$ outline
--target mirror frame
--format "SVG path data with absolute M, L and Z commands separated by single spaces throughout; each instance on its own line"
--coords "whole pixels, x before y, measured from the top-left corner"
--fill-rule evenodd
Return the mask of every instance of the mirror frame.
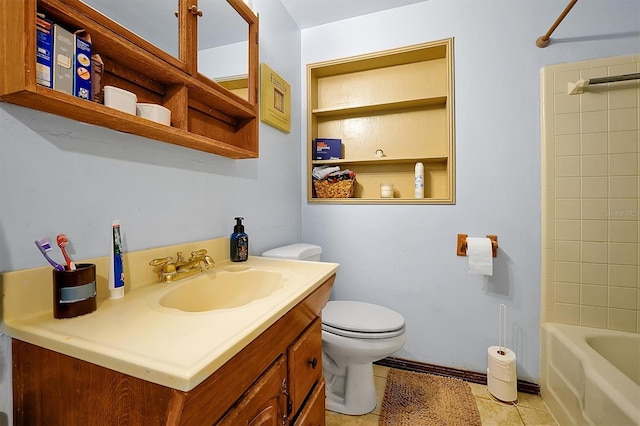
M 195 72 L 193 75 L 200 81 L 208 85 L 222 88 L 235 98 L 240 100 L 246 102 L 256 108 L 258 104 L 258 18 L 249 7 L 241 0 L 226 0 L 247 23 L 249 32 L 247 42 L 248 49 L 247 92 L 247 99 L 242 98 L 215 81 L 197 71 L 198 62 L 198 50 L 197 41 L 195 44 L 195 57 L 190 59 L 194 62 Z M 189 2 L 193 4 L 194 0 L 180 0 L 181 4 Z M 197 40 L 197 28 L 196 31 L 192 40 Z M 179 46 L 182 46 L 183 40 L 180 40 Z
M 184 60 L 168 53 L 162 49 L 131 31 L 100 11 L 85 3 L 81 0 L 58 0 L 59 2 L 67 5 L 87 16 L 90 16 L 92 20 L 98 23 L 114 33 L 119 35 L 147 51 L 178 69 L 187 72 L 187 65 Z
M 202 82 L 212 87 L 220 88 L 233 97 L 252 106 L 257 108 L 258 100 L 258 16 L 241 0 L 226 0 L 229 4 L 248 24 L 248 84 L 247 99 L 242 98 L 208 77 L 198 72 L 197 20 L 188 19 L 195 15 L 188 13 L 179 13 L 180 22 L 179 57 L 185 62 L 188 72 Z M 198 5 L 197 0 L 179 0 L 180 11 L 186 11 L 193 4 Z
M 248 84 L 247 99 L 242 98 L 215 81 L 202 74 L 198 73 L 197 19 L 193 19 L 196 15 L 189 13 L 179 13 L 178 36 L 178 58 L 170 54 L 111 19 L 107 16 L 80 0 L 57 0 L 72 7 L 81 13 L 91 17 L 95 21 L 110 30 L 147 51 L 178 69 L 191 75 L 208 86 L 216 88 L 235 100 L 257 109 L 258 99 L 258 34 L 259 30 L 258 17 L 242 0 L 226 0 L 248 24 Z M 191 5 L 198 5 L 198 0 L 178 0 L 178 11 L 187 11 Z

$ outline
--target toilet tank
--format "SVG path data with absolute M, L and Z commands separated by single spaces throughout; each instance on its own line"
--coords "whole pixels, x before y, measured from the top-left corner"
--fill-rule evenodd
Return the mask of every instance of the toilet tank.
M 299 260 L 316 261 L 320 261 L 320 257 L 322 250 L 320 246 L 304 243 L 298 243 L 275 248 L 262 253 L 262 257 L 285 259 Z

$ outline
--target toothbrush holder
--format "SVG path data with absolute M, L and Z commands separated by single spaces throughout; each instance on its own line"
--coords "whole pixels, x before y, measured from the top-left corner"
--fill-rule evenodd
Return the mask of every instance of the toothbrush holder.
M 53 270 L 53 308 L 54 318 L 60 319 L 67 318 L 71 318 L 90 313 L 96 310 L 97 305 L 96 298 L 96 269 L 95 264 L 82 263 L 76 265 L 76 270 L 70 270 L 65 267 L 65 271 Z

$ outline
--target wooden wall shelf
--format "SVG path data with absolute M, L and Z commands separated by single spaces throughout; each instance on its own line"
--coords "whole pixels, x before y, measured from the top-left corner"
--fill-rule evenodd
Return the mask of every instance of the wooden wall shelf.
M 0 52 L 0 100 L 108 128 L 231 158 L 256 158 L 259 152 L 258 139 L 257 85 L 258 64 L 257 45 L 258 19 L 241 0 L 229 0 L 249 24 L 249 82 L 248 99 L 241 98 L 217 83 L 199 74 L 193 65 L 197 58 L 197 52 L 183 60 L 174 58 L 78 0 L 0 0 L 0 33 L 2 48 Z M 91 36 L 94 54 L 100 54 L 104 61 L 105 71 L 102 81 L 103 85 L 112 85 L 137 94 L 138 102 L 159 103 L 172 111 L 172 125 L 168 127 L 111 108 L 36 84 L 36 12 L 43 13 L 48 18 L 72 31 L 83 29 Z M 190 32 L 198 27 L 194 16 L 178 36 L 188 41 Z

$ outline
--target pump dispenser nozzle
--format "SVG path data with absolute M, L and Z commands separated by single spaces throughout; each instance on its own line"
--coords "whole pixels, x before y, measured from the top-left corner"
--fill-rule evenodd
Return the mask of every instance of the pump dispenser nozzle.
M 236 223 L 234 227 L 234 233 L 243 232 L 244 232 L 244 226 L 242 223 L 243 217 L 235 217 Z

